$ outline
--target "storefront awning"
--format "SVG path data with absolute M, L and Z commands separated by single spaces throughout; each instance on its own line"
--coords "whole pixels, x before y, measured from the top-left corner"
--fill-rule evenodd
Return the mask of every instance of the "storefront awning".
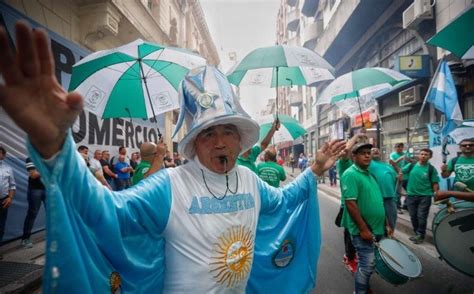
M 443 48 L 449 51 L 458 57 L 465 59 L 474 59 L 474 35 L 473 31 L 474 25 L 474 4 L 463 13 L 452 21 L 429 40 L 428 40 L 427 44 Z

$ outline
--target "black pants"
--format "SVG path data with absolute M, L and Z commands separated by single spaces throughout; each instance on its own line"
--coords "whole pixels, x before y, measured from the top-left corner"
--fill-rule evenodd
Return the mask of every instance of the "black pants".
M 27 194 L 28 206 L 28 210 L 24 222 L 22 239 L 29 239 L 31 235 L 32 230 L 35 220 L 43 202 L 44 206 L 45 204 L 46 193 L 44 189 L 30 189 L 29 187 Z
M 427 224 L 427 220 L 431 204 L 431 196 L 407 196 L 406 201 L 414 232 L 424 238 L 426 231 Z
M 353 260 L 354 259 L 356 255 L 356 251 L 352 243 L 351 236 L 348 230 L 346 229 L 344 229 L 344 236 L 345 250 L 345 254 L 349 260 Z

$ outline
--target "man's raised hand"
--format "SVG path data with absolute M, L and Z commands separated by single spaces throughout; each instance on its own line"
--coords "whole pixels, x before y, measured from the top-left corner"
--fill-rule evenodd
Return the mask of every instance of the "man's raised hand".
M 346 141 L 333 140 L 332 142 L 326 143 L 317 151 L 315 161 L 311 167 L 312 171 L 319 176 L 320 176 L 327 170 L 331 167 L 340 156 L 346 147 Z
M 0 27 L 0 70 L 6 85 L 0 85 L 0 105 L 19 127 L 27 133 L 32 143 L 44 158 L 49 158 L 60 150 L 66 136 L 67 131 L 72 125 L 82 109 L 82 97 L 76 93 L 67 93 L 56 79 L 54 61 L 50 47 L 50 41 L 45 31 L 41 29 L 32 30 L 26 22 L 20 21 L 16 24 L 16 53 L 13 52 L 8 43 L 8 37 L 4 27 Z

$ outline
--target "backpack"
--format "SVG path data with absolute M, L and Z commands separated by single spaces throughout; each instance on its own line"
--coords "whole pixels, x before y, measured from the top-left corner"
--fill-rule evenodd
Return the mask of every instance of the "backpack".
M 431 180 L 432 176 L 435 171 L 434 165 L 433 167 L 429 162 L 428 165 L 429 163 L 428 172 L 428 176 L 431 183 Z M 410 163 L 410 166 L 408 167 L 407 174 L 409 175 L 411 172 L 416 163 Z M 409 176 L 407 180 L 408 182 L 409 178 Z M 408 186 L 408 183 L 407 184 Z

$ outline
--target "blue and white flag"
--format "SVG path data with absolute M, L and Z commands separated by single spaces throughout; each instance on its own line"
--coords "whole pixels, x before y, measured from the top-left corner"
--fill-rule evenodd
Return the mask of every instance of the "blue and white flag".
M 445 136 L 463 122 L 463 118 L 458 101 L 457 93 L 452 75 L 448 65 L 446 61 L 441 61 L 439 70 L 435 77 L 429 90 L 428 89 L 427 101 L 435 106 L 435 108 L 444 113 L 446 118 L 446 123 L 442 131 L 442 135 Z

